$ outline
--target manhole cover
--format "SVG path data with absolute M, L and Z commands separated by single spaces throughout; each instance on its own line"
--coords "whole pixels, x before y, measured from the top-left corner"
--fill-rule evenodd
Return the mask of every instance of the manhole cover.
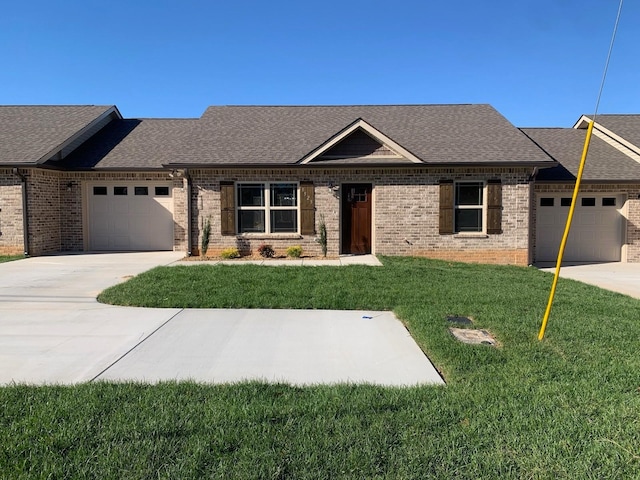
M 454 328 L 452 327 L 448 329 L 454 336 L 455 338 L 464 343 L 471 344 L 484 344 L 494 346 L 496 346 L 497 342 L 486 330 L 466 329 Z
M 467 317 L 455 315 L 451 315 L 446 317 L 447 321 L 451 323 L 459 324 L 464 325 L 470 325 L 473 323 L 471 319 Z

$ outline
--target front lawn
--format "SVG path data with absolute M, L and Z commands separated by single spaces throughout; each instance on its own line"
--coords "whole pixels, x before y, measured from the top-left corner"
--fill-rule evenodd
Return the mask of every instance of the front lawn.
M 16 260 L 23 259 L 24 257 L 24 255 L 0 255 L 0 263 L 2 263 Z
M 544 342 L 536 340 L 552 276 L 531 268 L 469 265 L 409 258 L 383 258 L 384 267 L 316 267 L 194 266 L 157 268 L 103 292 L 100 301 L 131 305 L 197 307 L 392 309 L 407 325 L 415 339 L 446 378 L 447 387 L 386 388 L 367 386 L 324 386 L 304 388 L 254 383 L 212 386 L 166 383 L 157 386 L 101 383 L 66 387 L 9 386 L 0 390 L 0 477 L 14 478 L 447 478 L 640 478 L 640 301 L 568 280 L 561 280 Z M 459 344 L 448 332 L 447 314 L 471 315 L 477 328 L 487 329 L 500 341 L 500 348 Z

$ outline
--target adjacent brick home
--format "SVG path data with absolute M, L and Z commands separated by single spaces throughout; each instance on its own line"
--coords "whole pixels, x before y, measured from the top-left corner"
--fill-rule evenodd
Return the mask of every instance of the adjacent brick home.
M 453 260 L 519 264 L 530 263 L 540 251 L 539 231 L 532 222 L 547 216 L 535 203 L 545 190 L 561 196 L 570 185 L 570 177 L 556 179 L 564 155 L 546 147 L 534 131 L 517 129 L 489 105 L 419 105 L 409 106 L 210 107 L 199 119 L 123 119 L 115 106 L 0 107 L 0 252 L 26 252 L 32 256 L 58 251 L 179 250 L 196 255 L 204 221 L 211 220 L 210 254 L 232 245 L 247 253 L 265 242 L 280 251 L 291 245 L 301 245 L 307 253 L 318 254 L 321 248 L 315 240 L 321 219 L 327 224 L 329 255 L 369 253 L 389 255 L 416 255 Z M 626 207 L 624 260 L 639 261 L 630 225 L 637 212 L 632 187 L 614 189 Z M 606 161 L 618 161 L 619 147 L 607 145 Z M 563 128 L 577 139 L 585 132 Z
M 640 115 L 599 115 L 595 123 L 570 234 L 564 257 L 567 262 L 604 262 L 609 261 L 640 262 Z M 562 236 L 583 148 L 586 132 L 590 118 L 583 115 L 573 128 L 555 128 L 522 129 L 521 130 L 560 164 L 556 167 L 542 170 L 537 174 L 532 205 L 532 251 L 535 261 L 555 261 L 560 240 Z

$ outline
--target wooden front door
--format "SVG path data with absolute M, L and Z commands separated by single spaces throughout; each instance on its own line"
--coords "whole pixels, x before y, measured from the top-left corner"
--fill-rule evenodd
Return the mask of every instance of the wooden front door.
M 372 184 L 344 184 L 341 189 L 342 209 L 342 253 L 347 254 L 371 254 L 371 219 L 372 203 L 371 198 L 372 188 Z

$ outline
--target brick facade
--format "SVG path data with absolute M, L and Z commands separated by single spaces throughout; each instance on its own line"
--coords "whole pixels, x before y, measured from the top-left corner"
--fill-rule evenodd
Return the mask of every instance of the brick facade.
M 262 242 L 271 244 L 280 255 L 291 245 L 301 245 L 307 255 L 321 255 L 321 249 L 314 235 L 221 235 L 220 182 L 290 182 L 310 181 L 314 184 L 317 232 L 321 214 L 325 219 L 328 235 L 328 256 L 340 255 L 340 185 L 347 183 L 369 183 L 373 186 L 372 219 L 372 249 L 374 254 L 420 256 L 455 261 L 516 264 L 522 265 L 535 261 L 536 193 L 572 193 L 571 184 L 536 184 L 532 189 L 529 182 L 530 168 L 370 168 L 197 169 L 191 170 L 192 254 L 198 254 L 204 220 L 209 217 L 212 225 L 209 253 L 214 255 L 228 247 L 236 247 L 244 253 L 254 252 Z M 67 172 L 39 169 L 21 169 L 20 173 L 27 178 L 29 221 L 29 254 L 36 255 L 64 251 L 84 251 L 87 245 L 86 204 L 86 184 L 98 181 L 170 181 L 169 172 Z M 498 178 L 502 181 L 502 234 L 482 235 L 440 235 L 439 230 L 439 183 L 442 179 L 484 181 Z M 0 169 L 0 253 L 23 253 L 22 200 L 21 180 L 9 169 Z M 623 212 L 626 218 L 625 257 L 627 262 L 640 262 L 640 184 L 583 184 L 581 192 L 625 194 L 627 199 Z M 187 252 L 187 177 L 173 175 L 174 249 Z
M 250 235 L 222 236 L 220 220 L 220 181 L 243 182 L 312 181 L 315 188 L 316 232 L 321 214 L 325 218 L 328 236 L 328 255 L 340 255 L 340 192 L 331 190 L 328 186 L 346 183 L 370 183 L 373 187 L 372 249 L 374 254 L 424 256 L 449 260 L 491 263 L 527 264 L 529 249 L 529 202 L 530 190 L 528 180 L 532 170 L 524 168 L 484 169 L 399 169 L 361 168 L 357 169 L 281 169 L 245 170 L 200 169 L 190 171 L 194 187 L 192 193 L 192 222 L 193 253 L 198 251 L 204 219 L 210 218 L 212 230 L 208 253 L 215 254 L 224 248 L 236 247 L 244 253 L 254 252 L 261 243 L 268 243 L 281 253 L 290 245 L 301 245 L 307 254 L 320 255 L 320 247 L 313 236 L 291 235 Z M 498 235 L 440 235 L 438 229 L 439 207 L 439 181 L 443 179 L 484 181 L 499 178 L 502 182 L 503 207 L 502 220 L 503 233 Z
M 13 173 L 11 169 L 0 169 L 0 254 L 19 254 L 24 253 L 23 222 L 22 187 L 20 179 Z
M 596 184 L 582 183 L 580 189 L 580 194 L 595 193 L 602 193 L 621 194 L 626 195 L 626 204 L 622 209 L 626 224 L 624 241 L 624 254 L 622 260 L 631 263 L 635 263 L 640 262 L 640 184 Z M 540 194 L 565 193 L 569 196 L 573 194 L 574 184 L 536 184 L 534 190 L 536 195 Z M 535 262 L 535 243 L 536 233 L 535 228 L 537 217 L 537 203 L 534 198 L 531 203 L 532 229 L 532 252 Z

